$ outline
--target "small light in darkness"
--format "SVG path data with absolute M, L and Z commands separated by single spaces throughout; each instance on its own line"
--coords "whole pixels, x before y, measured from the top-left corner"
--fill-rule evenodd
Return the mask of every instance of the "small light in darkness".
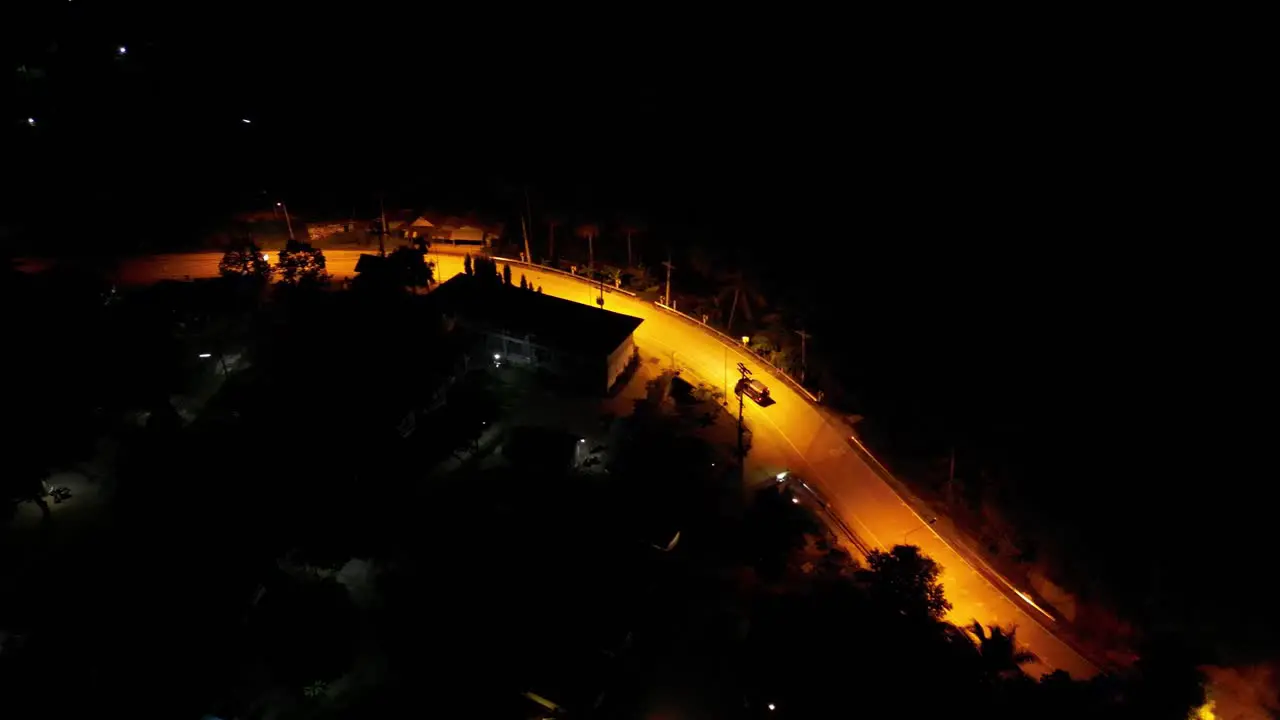
M 202 359 L 211 357 L 211 353 L 200 353 L 199 356 Z
M 242 118 L 242 123 L 247 124 L 251 124 L 251 120 Z
M 35 119 L 32 117 L 28 117 L 27 120 L 28 125 L 34 127 L 36 123 Z
M 124 45 L 118 47 L 118 54 L 122 56 L 127 54 L 127 50 L 126 46 L 122 46 Z

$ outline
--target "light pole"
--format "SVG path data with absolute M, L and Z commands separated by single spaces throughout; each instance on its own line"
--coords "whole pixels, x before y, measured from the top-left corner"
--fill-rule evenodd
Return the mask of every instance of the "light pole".
M 671 287 L 671 272 L 675 268 L 670 259 L 670 253 L 668 259 L 662 263 L 667 268 L 666 286 L 664 298 L 664 304 L 671 308 L 671 296 L 670 291 Z
M 282 202 L 277 202 L 276 205 L 282 209 L 284 213 L 290 241 L 295 241 L 294 234 L 292 229 L 290 216 L 287 209 L 287 205 Z
M 802 355 L 801 384 L 805 383 L 805 378 L 807 366 L 806 351 L 806 341 L 812 337 L 810 334 L 803 330 L 794 331 L 802 338 Z
M 736 393 L 739 403 L 737 435 L 738 447 L 738 454 L 740 466 L 745 474 L 744 423 L 743 425 L 744 405 L 743 393 L 736 390 L 735 395 Z M 741 378 L 740 382 L 745 382 L 752 373 L 743 363 L 739 362 L 736 367 L 740 373 Z
M 929 519 L 923 524 L 906 532 L 903 537 L 903 543 L 905 546 L 908 535 L 930 526 L 936 523 L 938 519 L 937 516 Z

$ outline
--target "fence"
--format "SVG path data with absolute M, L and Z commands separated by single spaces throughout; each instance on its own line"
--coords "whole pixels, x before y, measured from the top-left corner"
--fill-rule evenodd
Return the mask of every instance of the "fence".
M 801 385 L 785 371 L 773 364 L 745 345 L 714 328 L 680 311 L 655 301 L 654 305 L 660 309 L 677 316 L 700 327 L 704 331 L 715 335 L 719 341 L 728 346 L 736 352 L 748 354 L 753 360 L 769 367 L 775 375 L 783 379 L 790 387 L 816 403 L 820 402 L 819 398 Z
M 492 259 L 496 262 L 500 262 L 522 266 L 541 272 L 551 273 L 574 279 L 595 286 L 600 285 L 599 282 L 585 277 L 546 266 L 526 262 L 516 259 L 493 256 Z M 623 294 L 633 298 L 638 298 L 636 293 L 605 284 L 602 288 L 607 292 Z
M 695 324 L 704 331 L 714 335 L 720 342 L 736 352 L 748 354 L 753 360 L 766 366 L 793 389 L 816 403 L 820 401 L 818 397 L 806 389 L 786 372 L 741 343 L 716 329 L 686 314 L 659 302 L 654 302 L 655 306 L 668 313 L 679 317 L 690 323 Z M 509 258 L 494 257 L 493 260 L 523 266 L 543 272 L 553 273 L 594 285 L 598 283 L 582 276 L 547 267 Z M 638 294 L 619 288 L 612 288 L 605 286 L 606 290 L 637 298 Z

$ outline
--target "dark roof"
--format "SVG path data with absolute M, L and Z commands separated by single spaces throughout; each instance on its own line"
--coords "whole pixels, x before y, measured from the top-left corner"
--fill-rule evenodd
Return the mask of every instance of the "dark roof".
M 538 344 L 571 353 L 604 356 L 616 349 L 642 323 L 641 319 L 498 283 L 480 280 L 472 276 L 458 275 L 436 288 L 427 298 L 446 314 L 458 317 L 465 323 L 502 331 L 514 337 L 528 336 Z
M 387 259 L 383 256 L 363 253 L 358 258 L 355 268 L 355 272 L 360 273 L 369 273 L 376 272 L 385 268 Z

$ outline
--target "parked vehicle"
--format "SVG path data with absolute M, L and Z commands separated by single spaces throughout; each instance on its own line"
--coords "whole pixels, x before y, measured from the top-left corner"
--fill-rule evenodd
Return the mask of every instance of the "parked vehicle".
M 769 388 L 759 380 L 752 379 L 740 381 L 737 387 L 737 392 L 752 398 L 759 404 L 763 404 L 769 397 Z

